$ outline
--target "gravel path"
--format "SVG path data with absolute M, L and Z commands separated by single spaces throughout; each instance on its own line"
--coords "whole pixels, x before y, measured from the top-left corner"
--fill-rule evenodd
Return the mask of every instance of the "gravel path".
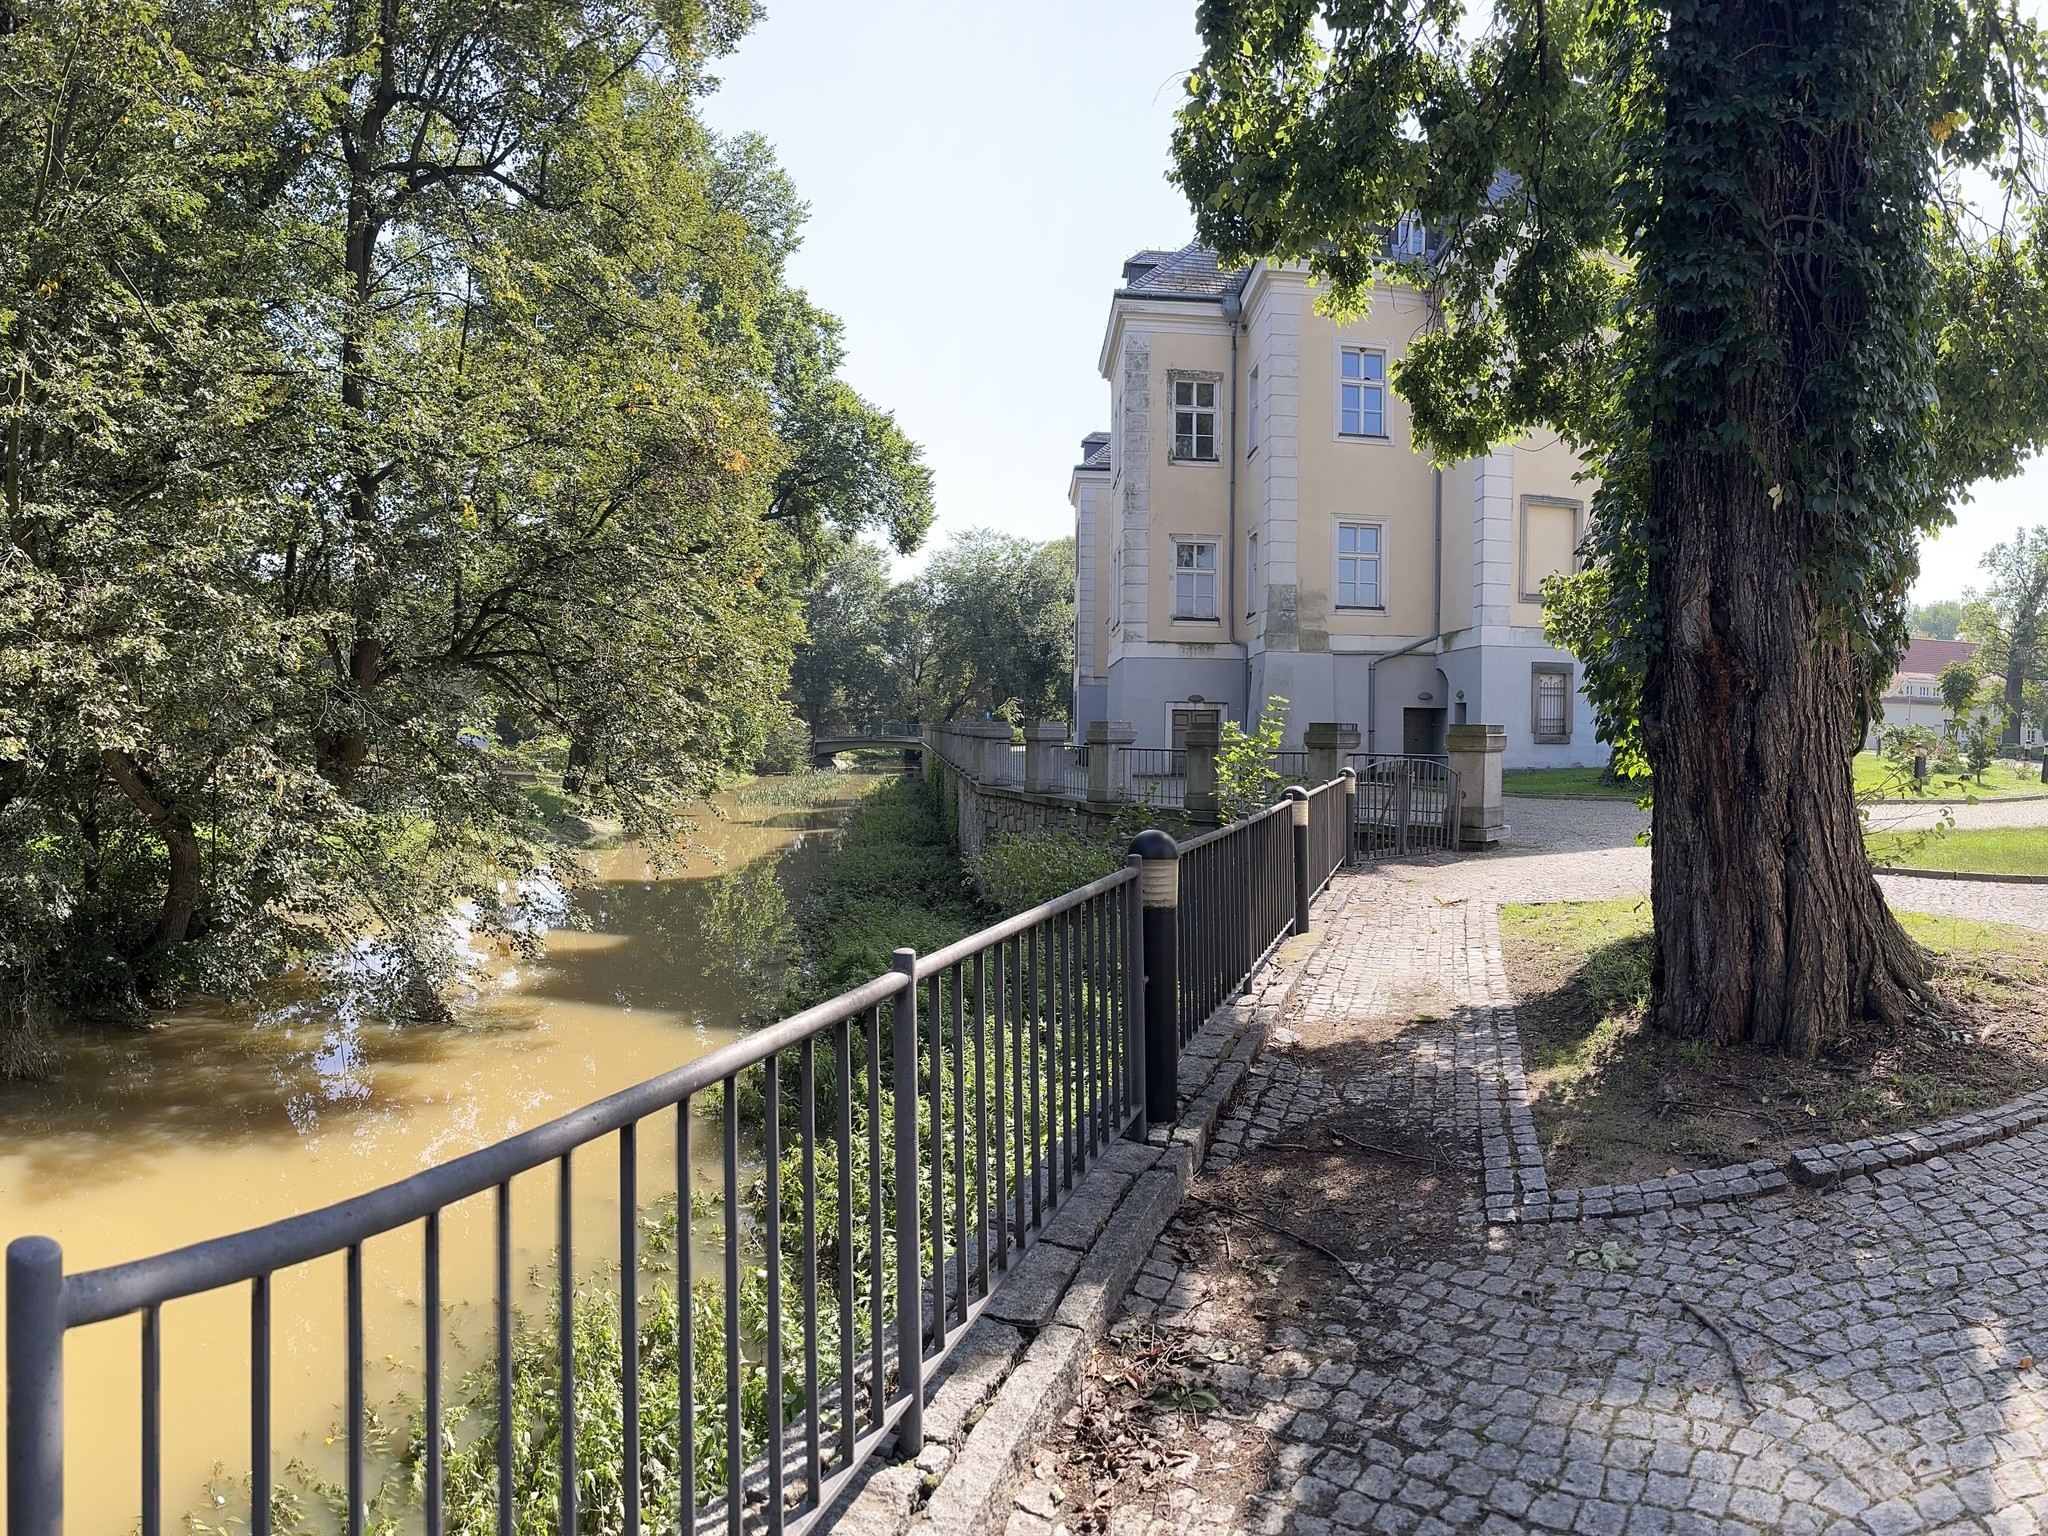
M 1157 1416 L 1164 1469 L 1130 1474 L 1108 1528 L 1119 1536 L 1238 1532 L 1637 1536 L 1787 1532 L 1844 1536 L 2048 1532 L 2048 1372 L 2048 1304 L 2034 1278 L 2048 1265 L 2048 1129 L 1816 1192 L 1793 1189 L 1746 1200 L 1534 1226 L 1485 1226 L 1479 1213 L 1504 1168 L 1541 1162 L 1519 1102 L 1520 1048 L 1498 954 L 1498 903 L 1644 896 L 1649 873 L 1633 806 L 1515 800 L 1510 845 L 1488 856 L 1394 865 L 1339 878 L 1320 913 L 1328 934 L 1297 989 L 1291 1028 L 1255 1067 L 1251 1088 L 1211 1152 L 1210 1175 L 1344 1115 L 1377 1117 L 1390 1138 L 1422 1129 L 1470 1149 L 1451 1173 L 1454 1206 L 1428 1241 L 1363 1246 L 1315 1320 L 1281 1327 L 1235 1311 L 1243 1279 L 1222 1265 L 1191 1207 L 1165 1232 L 1126 1306 L 1126 1321 L 1185 1340 L 1190 1358 L 1211 1360 L 1217 1407 Z M 1886 878 L 1887 896 L 1899 906 L 2048 927 L 2048 888 Z M 1075 1471 L 1050 1451 L 1020 1491 L 1008 1536 L 1049 1536 L 1063 1521 L 1049 1490 Z M 1350 1034 L 1362 1044 L 1326 1077 L 1313 1044 Z

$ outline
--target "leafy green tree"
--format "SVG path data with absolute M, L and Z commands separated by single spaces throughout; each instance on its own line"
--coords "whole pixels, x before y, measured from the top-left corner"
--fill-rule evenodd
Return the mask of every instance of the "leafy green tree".
M 1996 546 L 1982 560 L 1992 579 L 1984 593 L 1967 603 L 1961 632 L 1980 643 L 1979 656 L 1986 670 L 2003 675 L 2003 699 L 1999 714 L 2001 743 L 2009 750 L 2018 750 L 2024 717 L 2025 684 L 2048 675 L 2048 655 L 2043 654 L 2043 640 L 2048 637 L 2048 527 L 2017 531 L 2013 541 Z
M 1953 728 L 1960 728 L 1977 693 L 1983 675 L 1972 660 L 1959 659 L 1947 664 L 1938 676 L 1937 686 Z
M 1964 611 L 1964 603 L 1960 600 L 1949 599 L 1914 605 L 1908 610 L 1908 629 L 1911 636 L 1948 640 L 1956 639 Z
M 795 704 L 815 735 L 835 734 L 874 722 L 894 702 L 887 644 L 890 618 L 890 585 L 884 552 L 870 544 L 854 540 L 832 555 L 803 596 L 807 638 L 798 649 L 790 683 Z
M 895 425 L 839 382 L 837 328 L 785 280 L 803 208 L 759 140 L 715 138 L 696 111 L 707 67 L 753 20 L 747 0 L 543 0 L 527 6 L 193 6 L 154 0 L 43 0 L 0 15 L 0 870 L 0 1042 L 54 1004 L 122 1009 L 186 986 L 225 991 L 292 959 L 317 961 L 368 935 L 394 958 L 367 971 L 399 1007 L 431 1013 L 454 900 L 494 924 L 507 881 L 557 860 L 546 826 L 511 774 L 517 741 L 557 756 L 579 812 L 616 817 L 661 849 L 693 797 L 751 759 L 784 706 L 803 569 L 832 541 L 871 526 L 913 545 L 930 518 L 929 478 Z
M 1071 538 L 1041 544 L 985 529 L 965 531 L 934 556 L 924 578 L 929 593 L 932 655 L 925 695 L 943 706 L 937 718 L 948 718 L 966 711 L 1004 713 L 1006 707 L 1026 718 L 1064 717 L 1072 670 L 1074 552 Z
M 1362 308 L 1377 282 L 1400 275 L 1431 291 L 1433 319 L 1394 371 L 1423 443 L 1448 462 L 1546 427 L 1564 433 L 1598 473 L 1577 650 L 1604 734 L 1624 761 L 1653 769 L 1654 1022 L 1672 1034 L 1815 1051 L 1865 1018 L 1900 1028 L 1931 1004 L 1921 956 L 1890 916 L 1862 852 L 1850 761 L 1902 646 L 1917 536 L 1942 523 L 1960 486 L 2014 469 L 2048 437 L 2048 294 L 2031 156 L 2041 137 L 2043 58 L 2039 30 L 1999 0 L 1795 0 L 1795 4 L 1501 0 L 1479 19 L 1451 0 L 1208 0 L 1198 14 L 1204 45 L 1173 140 L 1177 177 L 1223 258 L 1307 261 L 1335 310 Z M 2018 215 L 2008 228 L 1973 226 L 1955 190 L 1964 173 L 1985 173 Z M 1434 233 L 1424 253 L 1387 235 L 1412 216 Z

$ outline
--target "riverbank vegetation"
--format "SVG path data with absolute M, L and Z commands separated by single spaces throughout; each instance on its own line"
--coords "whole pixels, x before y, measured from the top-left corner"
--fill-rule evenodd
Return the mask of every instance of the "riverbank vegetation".
M 120 1015 L 182 992 L 226 992 L 372 936 L 386 960 L 333 978 L 379 988 L 396 1011 L 432 1012 L 456 902 L 489 930 L 518 878 L 558 863 L 560 821 L 614 822 L 655 849 L 671 846 L 690 803 L 789 733 L 785 689 L 807 576 L 863 530 L 914 549 L 931 519 L 930 479 L 913 444 L 841 379 L 839 327 L 787 279 L 805 209 L 762 140 L 709 131 L 698 103 L 756 13 L 736 0 L 677 7 L 622 0 L 374 14 L 358 6 L 173 7 L 154 0 L 49 0 L 0 30 L 0 876 L 0 1073 L 33 1064 L 33 1026 L 61 1009 Z M 537 807 L 515 776 L 536 765 L 559 773 L 561 806 Z
M 1555 1178 L 1569 1184 L 1626 1183 L 1675 1171 L 1781 1156 L 1800 1148 L 1907 1128 L 2013 1098 L 2048 1083 L 2048 937 L 2006 925 L 1900 913 L 1903 929 L 1927 951 L 1940 1008 L 1903 1035 L 1865 1031 L 1808 1061 L 1746 1045 L 1670 1039 L 1647 1028 L 1654 951 L 1646 903 L 1612 901 L 1503 906 L 1501 917 L 1503 953 L 1520 1020 L 1533 1115 Z

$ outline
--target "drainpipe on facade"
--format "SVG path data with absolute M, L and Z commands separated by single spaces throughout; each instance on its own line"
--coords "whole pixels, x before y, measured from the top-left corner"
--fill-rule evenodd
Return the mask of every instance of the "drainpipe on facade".
M 1244 717 L 1248 727 L 1255 717 L 1251 709 L 1250 688 L 1251 669 L 1248 644 L 1239 640 L 1236 613 L 1235 578 L 1237 571 L 1236 513 L 1238 462 L 1238 330 L 1242 307 L 1240 295 L 1227 291 L 1221 298 L 1222 313 L 1229 328 L 1229 410 L 1230 420 L 1227 494 L 1228 582 L 1222 595 L 1226 608 L 1226 638 L 1228 643 L 1239 645 L 1244 663 Z
M 1443 549 L 1443 479 L 1441 467 L 1433 466 L 1434 516 L 1434 574 L 1432 635 L 1408 644 L 1392 652 L 1374 656 L 1368 662 L 1368 699 L 1366 733 L 1366 749 L 1369 756 L 1375 753 L 1377 705 L 1376 670 L 1380 662 L 1416 652 L 1433 643 L 1440 644 L 1441 632 Z

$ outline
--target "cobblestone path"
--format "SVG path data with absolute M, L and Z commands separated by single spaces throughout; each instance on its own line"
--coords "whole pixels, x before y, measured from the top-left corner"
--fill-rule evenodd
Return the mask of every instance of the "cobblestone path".
M 1246 1317 L 1244 1238 L 1216 1240 L 1218 1205 L 1190 1202 L 1155 1247 L 1117 1328 L 1204 1361 L 1217 1406 L 1154 1416 L 1159 1470 L 1131 1476 L 1112 1496 L 1111 1533 L 1452 1533 L 1942 1533 L 2048 1533 L 2048 1171 L 2048 1129 L 1846 1183 L 1840 1188 L 1523 1227 L 1484 1224 L 1483 1199 L 1513 1164 L 1542 1163 L 1516 1092 L 1521 1057 L 1498 947 L 1498 903 L 1642 894 L 1648 867 L 1625 818 L 1516 803 L 1517 846 L 1495 856 L 1342 876 L 1326 897 L 1328 937 L 1304 973 L 1290 1018 L 1212 1150 L 1204 1180 L 1228 1179 L 1336 1124 L 1374 1127 L 1372 1146 L 1443 1147 L 1446 1194 L 1428 1222 L 1327 1264 L 1312 1315 Z M 1898 904 L 2048 927 L 2048 889 L 1891 879 L 1886 892 Z M 1008 1536 L 1045 1536 L 1074 1518 L 1053 1492 L 1079 1469 L 1055 1447 L 1020 1489 Z M 1344 1227 L 1334 1219 L 1291 1229 L 1323 1252 Z

